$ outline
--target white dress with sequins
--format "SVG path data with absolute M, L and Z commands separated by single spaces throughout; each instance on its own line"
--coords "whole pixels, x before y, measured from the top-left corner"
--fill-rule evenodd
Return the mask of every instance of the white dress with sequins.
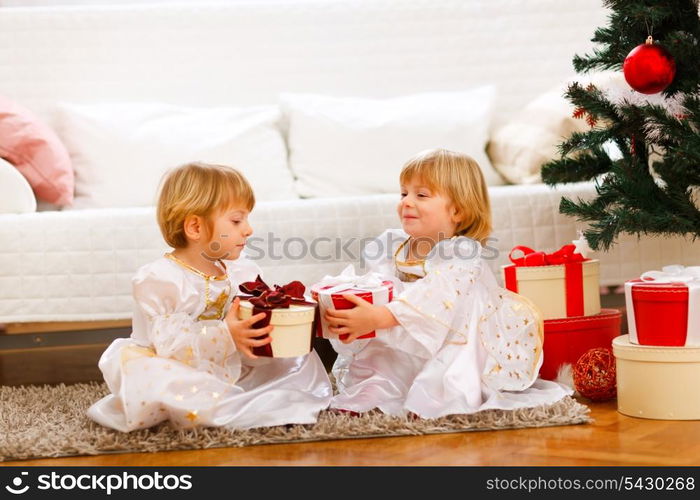
M 377 408 L 387 414 L 400 415 L 411 412 L 426 418 L 435 418 L 451 414 L 465 414 L 487 409 L 512 409 L 553 403 L 572 393 L 570 389 L 557 383 L 538 379 L 537 375 L 542 362 L 543 324 L 538 311 L 527 299 L 501 288 L 483 258 L 483 246 L 467 237 L 458 237 L 441 241 L 425 261 L 403 261 L 408 235 L 400 230 L 388 230 L 366 247 L 363 256 L 370 270 L 381 274 L 395 283 L 395 299 L 387 306 L 401 325 L 378 331 L 376 338 L 356 341 L 347 345 L 335 340 L 330 341 L 339 354 L 333 369 L 339 392 L 332 400 L 331 407 L 359 412 Z
M 181 428 L 200 426 L 228 426 L 242 429 L 256 427 L 315 422 L 320 411 L 327 408 L 332 395 L 332 389 L 324 367 L 315 351 L 298 358 L 260 358 L 252 360 L 237 352 L 224 319 L 241 282 L 252 281 L 260 271 L 257 265 L 244 257 L 219 265 L 224 273 L 220 278 L 207 276 L 166 256 L 142 267 L 132 280 L 135 303 L 131 338 L 116 339 L 102 355 L 99 364 L 111 393 L 91 406 L 86 414 L 98 423 L 124 432 L 149 427 L 166 420 Z

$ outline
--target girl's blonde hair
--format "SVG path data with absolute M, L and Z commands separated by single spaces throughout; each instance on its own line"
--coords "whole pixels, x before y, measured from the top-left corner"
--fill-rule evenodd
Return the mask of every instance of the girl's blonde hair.
M 420 153 L 408 161 L 404 166 L 400 175 L 400 182 L 403 186 L 415 178 L 426 184 L 428 188 L 449 198 L 458 212 L 460 219 L 456 229 L 456 234 L 466 236 L 484 244 L 491 232 L 492 226 L 490 204 L 487 186 L 478 163 L 472 158 L 467 155 L 443 149 L 434 149 Z
M 172 248 L 183 248 L 188 245 L 184 230 L 185 217 L 195 215 L 202 217 L 209 232 L 213 232 L 213 218 L 220 213 L 234 207 L 241 207 L 251 211 L 255 203 L 255 198 L 251 187 L 243 175 L 232 167 L 194 162 L 177 167 L 167 172 L 161 184 L 157 205 L 157 220 L 164 239 Z

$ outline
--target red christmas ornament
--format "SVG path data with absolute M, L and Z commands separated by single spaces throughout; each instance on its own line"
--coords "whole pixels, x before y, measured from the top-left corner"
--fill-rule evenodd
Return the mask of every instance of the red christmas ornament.
M 594 401 L 604 401 L 616 397 L 616 368 L 614 356 L 610 348 L 595 348 L 589 350 L 580 357 L 576 363 L 573 372 L 574 388 L 583 396 Z
M 675 61 L 668 51 L 663 47 L 654 43 L 650 35 L 644 44 L 639 45 L 632 50 L 625 59 L 623 65 L 623 70 L 626 81 L 636 91 L 646 94 L 654 94 L 662 91 L 672 82 L 675 75 Z

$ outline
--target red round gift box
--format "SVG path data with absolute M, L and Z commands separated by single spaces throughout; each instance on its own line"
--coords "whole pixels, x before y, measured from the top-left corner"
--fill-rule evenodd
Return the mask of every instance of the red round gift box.
M 649 284 L 635 280 L 631 290 L 634 309 L 634 315 L 638 343 L 642 345 L 667 346 L 685 346 L 687 333 L 688 309 L 689 294 L 687 286 L 681 283 Z
M 351 309 L 357 306 L 348 300 L 341 296 L 333 296 L 333 302 L 334 308 L 337 310 Z M 354 295 L 371 303 L 372 297 L 372 292 L 364 292 L 362 293 L 355 293 Z M 358 337 L 358 339 L 374 338 L 376 334 L 374 331 Z M 320 320 L 317 324 L 317 336 L 322 338 L 322 326 Z M 344 340 L 350 335 L 346 334 L 342 334 L 338 336 L 340 340 Z M 318 294 L 312 291 L 312 298 L 318 301 Z
M 333 294 L 333 305 L 336 310 L 353 309 L 356 305 L 343 297 L 343 293 Z M 352 294 L 370 303 L 373 303 L 373 295 L 371 291 L 365 292 L 353 292 Z M 393 297 L 393 285 L 389 281 L 384 281 L 383 286 L 389 286 L 389 301 L 391 301 Z M 316 325 L 316 337 L 323 337 L 322 326 L 320 319 Z M 376 332 L 373 331 L 358 337 L 358 339 L 376 338 Z M 318 290 L 311 289 L 311 298 L 319 303 Z M 340 340 L 345 340 L 350 334 L 340 334 L 338 336 Z
M 583 354 L 592 348 L 603 347 L 611 348 L 612 340 L 620 334 L 621 317 L 622 313 L 616 309 L 602 309 L 599 314 L 593 315 L 544 320 L 544 358 L 540 373 L 540 378 L 554 380 L 561 366 L 568 363 L 574 365 Z

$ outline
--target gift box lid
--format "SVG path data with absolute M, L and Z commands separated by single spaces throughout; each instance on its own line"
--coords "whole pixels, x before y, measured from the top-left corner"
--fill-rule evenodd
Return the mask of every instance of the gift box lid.
M 647 362 L 672 363 L 700 363 L 700 347 L 670 346 L 654 346 L 634 344 L 630 342 L 628 335 L 616 337 L 613 341 L 613 352 L 616 358 L 620 359 Z
M 272 310 L 271 322 L 277 325 L 294 325 L 313 321 L 316 307 L 315 305 L 301 305 L 291 304 L 289 308 L 277 308 Z M 250 314 L 245 315 L 249 317 L 252 313 L 253 306 L 248 300 L 242 300 L 240 303 L 240 307 L 246 310 L 250 310 Z
M 545 333 L 564 332 L 569 332 L 579 330 L 591 330 L 615 327 L 619 328 L 622 314 L 620 310 L 614 309 L 602 309 L 599 314 L 584 316 L 577 316 L 562 318 L 544 320 L 544 325 Z
M 689 295 L 689 290 L 687 285 L 683 283 L 661 283 L 638 279 L 627 281 L 631 286 L 631 292 L 634 299 L 654 301 L 659 301 L 672 302 L 676 301 L 681 302 L 687 302 Z
M 320 286 L 320 284 L 314 284 L 311 288 L 311 293 L 312 297 L 316 296 L 320 293 L 325 294 L 331 293 L 340 295 L 345 294 L 355 294 L 370 293 L 385 290 L 393 290 L 393 282 L 384 279 L 381 286 L 370 289 L 356 287 L 350 283 L 347 284 L 347 288 L 339 291 L 337 289 L 338 285 L 332 285 Z
M 502 272 L 505 273 L 505 269 L 511 267 L 515 267 L 517 274 L 518 281 L 527 280 L 558 279 L 565 279 L 566 273 L 564 264 L 537 266 L 516 266 L 512 264 L 502 266 Z M 587 277 L 599 275 L 599 260 L 595 259 L 591 259 L 582 262 L 582 273 L 583 277 Z

